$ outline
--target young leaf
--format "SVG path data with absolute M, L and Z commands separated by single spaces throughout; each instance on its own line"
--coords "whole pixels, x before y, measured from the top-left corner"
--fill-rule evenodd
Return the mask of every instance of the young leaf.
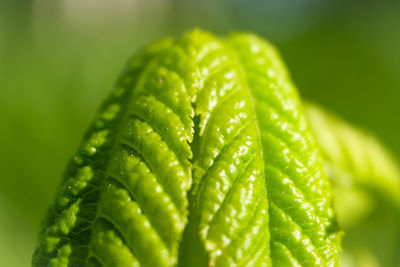
M 254 35 L 244 34 L 234 34 L 229 40 L 236 50 L 248 81 L 248 87 L 251 92 L 258 120 L 257 122 L 263 147 L 266 183 L 269 203 L 269 230 L 271 234 L 271 253 L 270 257 L 274 266 L 332 266 L 337 262 L 340 250 L 338 229 L 332 206 L 332 196 L 330 185 L 323 172 L 313 136 L 309 129 L 306 118 L 303 113 L 299 99 L 288 74 L 274 47 Z
M 167 39 L 151 45 L 131 60 L 112 93 L 101 107 L 78 152 L 69 165 L 59 193 L 47 216 L 33 260 L 33 266 L 309 266 L 334 266 L 338 260 L 340 238 L 332 205 L 331 189 L 322 169 L 319 156 L 296 92 L 285 69 L 273 47 L 251 34 L 235 34 L 226 39 L 220 39 L 199 30 L 195 30 L 176 40 Z

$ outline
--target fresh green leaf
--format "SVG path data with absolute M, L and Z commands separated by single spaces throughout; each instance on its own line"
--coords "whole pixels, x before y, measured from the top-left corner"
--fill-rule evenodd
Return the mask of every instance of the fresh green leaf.
M 78 152 L 69 164 L 60 191 L 45 220 L 38 247 L 33 258 L 33 266 L 285 266 L 335 266 L 338 262 L 341 235 L 336 222 L 330 185 L 324 173 L 318 151 L 295 89 L 275 49 L 265 41 L 251 34 L 234 34 L 223 40 L 199 30 L 195 30 L 176 40 L 167 39 L 150 45 L 130 61 L 112 93 L 102 105 Z

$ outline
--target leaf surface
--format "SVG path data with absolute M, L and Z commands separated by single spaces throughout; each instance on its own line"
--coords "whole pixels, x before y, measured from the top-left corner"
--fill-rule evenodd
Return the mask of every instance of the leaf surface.
M 175 40 L 167 39 L 150 45 L 132 59 L 118 81 L 116 87 L 102 105 L 78 152 L 68 166 L 64 181 L 44 223 L 39 245 L 33 258 L 33 266 L 299 266 L 334 266 L 338 260 L 340 238 L 332 205 L 332 193 L 321 164 L 317 149 L 295 89 L 275 49 L 262 39 L 250 34 L 234 34 L 224 40 L 199 30 L 195 30 Z

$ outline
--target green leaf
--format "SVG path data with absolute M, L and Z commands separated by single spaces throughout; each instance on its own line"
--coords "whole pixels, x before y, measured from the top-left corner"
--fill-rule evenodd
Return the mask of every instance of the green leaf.
M 257 115 L 263 149 L 270 218 L 269 227 L 271 234 L 271 257 L 273 265 L 279 266 L 300 265 L 308 266 L 321 265 L 334 265 L 338 258 L 340 248 L 339 243 L 340 237 L 332 208 L 331 191 L 329 183 L 324 174 L 313 137 L 308 127 L 306 119 L 302 112 L 300 101 L 287 73 L 275 49 L 264 41 L 253 35 L 239 35 L 232 36 L 231 41 L 239 53 L 252 95 Z
M 251 34 L 234 34 L 223 40 L 199 30 L 195 30 L 176 40 L 166 39 L 151 45 L 132 59 L 118 81 L 116 87 L 101 107 L 79 150 L 67 168 L 64 181 L 44 223 L 39 244 L 33 258 L 33 266 L 291 266 L 333 266 L 337 264 L 340 247 L 340 237 L 332 204 L 332 192 L 321 165 L 318 151 L 295 89 L 275 49 L 263 40 Z

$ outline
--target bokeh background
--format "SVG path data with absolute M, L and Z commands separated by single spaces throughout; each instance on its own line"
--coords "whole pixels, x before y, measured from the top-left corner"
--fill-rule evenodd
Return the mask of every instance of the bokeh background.
M 329 0 L 219 0 L 57 0 L 0 0 L 0 257 L 2 266 L 29 266 L 36 240 L 40 221 L 52 199 L 68 160 L 74 153 L 86 128 L 102 98 L 106 95 L 129 56 L 146 43 L 168 35 L 177 35 L 196 26 L 222 35 L 235 30 L 253 31 L 267 38 L 279 48 L 303 97 L 318 103 L 337 113 L 349 121 L 375 133 L 399 157 L 400 150 L 400 2 L 379 0 L 371 1 Z

